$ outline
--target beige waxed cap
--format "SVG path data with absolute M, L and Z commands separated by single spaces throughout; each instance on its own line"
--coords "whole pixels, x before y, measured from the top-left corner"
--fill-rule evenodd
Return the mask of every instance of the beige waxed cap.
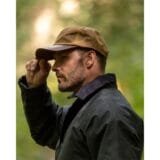
M 90 27 L 67 27 L 60 32 L 56 39 L 54 44 L 47 47 L 42 48 L 38 48 L 36 51 L 36 58 L 39 59 L 48 59 L 46 60 L 54 59 L 54 53 L 57 52 L 63 51 L 79 47 L 84 48 L 95 49 L 93 50 L 97 51 L 104 56 L 107 57 L 109 52 L 104 40 L 103 39 L 98 31 Z

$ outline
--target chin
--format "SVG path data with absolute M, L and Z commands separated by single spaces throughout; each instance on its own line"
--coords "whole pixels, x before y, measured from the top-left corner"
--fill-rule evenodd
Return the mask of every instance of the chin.
M 59 91 L 64 92 L 76 92 L 81 88 L 82 84 L 82 82 L 76 83 L 78 82 L 74 83 L 70 83 L 69 85 L 69 83 L 65 85 L 64 83 L 62 86 L 62 83 L 58 85 L 58 87 Z

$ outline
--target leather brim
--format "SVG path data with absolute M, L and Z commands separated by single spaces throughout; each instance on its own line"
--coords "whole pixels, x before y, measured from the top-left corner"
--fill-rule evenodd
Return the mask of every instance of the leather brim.
M 38 48 L 35 53 L 36 59 L 41 59 L 50 60 L 54 59 L 54 53 L 57 53 L 58 52 L 67 50 L 72 49 L 78 47 L 73 45 L 69 45 L 55 44 L 57 45 L 52 45 L 45 48 Z

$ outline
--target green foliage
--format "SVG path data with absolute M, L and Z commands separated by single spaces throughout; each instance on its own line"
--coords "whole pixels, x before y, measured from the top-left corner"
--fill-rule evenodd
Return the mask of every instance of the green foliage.
M 68 14 L 66 10 L 62 10 L 61 8 L 64 3 L 64 0 L 53 0 L 55 1 L 47 0 L 17 0 L 17 72 L 17 79 L 26 72 L 24 66 L 26 61 L 34 57 L 34 52 L 37 46 L 43 46 L 39 41 L 34 42 L 35 35 L 34 32 L 34 26 L 37 19 L 43 12 L 46 9 L 50 9 L 54 16 L 52 19 L 52 31 L 43 45 L 53 43 L 58 31 L 67 26 L 79 25 L 84 26 L 89 26 L 97 28 L 103 36 L 110 50 L 109 58 L 107 63 L 106 72 L 112 72 L 116 73 L 119 87 L 135 110 L 143 118 L 143 108 L 144 104 L 143 95 L 143 82 L 144 84 L 143 75 L 143 0 L 111 0 L 94 0 L 76 1 L 79 7 L 75 12 Z M 52 159 L 54 152 L 42 147 L 34 143 L 30 136 L 29 129 L 26 122 L 23 111 L 22 102 L 20 96 L 20 91 L 17 87 L 17 160 L 47 160 Z M 73 101 L 66 98 L 68 94 L 63 94 L 59 93 L 56 87 L 56 83 L 53 82 L 53 77 L 51 74 L 48 82 L 54 98 L 59 105 L 71 104 Z

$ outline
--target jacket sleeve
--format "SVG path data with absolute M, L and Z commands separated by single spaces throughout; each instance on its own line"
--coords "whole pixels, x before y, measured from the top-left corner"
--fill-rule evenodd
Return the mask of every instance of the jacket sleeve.
M 23 103 L 25 115 L 29 126 L 31 135 L 34 140 L 39 144 L 43 146 L 47 146 L 53 149 L 55 149 L 58 138 L 59 138 L 60 130 L 64 116 L 63 108 L 61 108 L 53 102 L 52 101 L 51 94 L 49 90 L 46 85 L 43 85 L 39 87 L 35 88 L 28 88 L 27 85 L 26 81 L 25 76 L 21 77 L 18 82 L 21 90 L 22 101 Z
M 138 121 L 136 122 L 134 117 L 121 116 L 117 117 L 116 117 L 112 115 L 108 112 L 109 113 L 104 113 L 102 117 L 94 116 L 92 120 L 88 129 L 88 147 L 92 155 L 93 159 L 98 160 L 139 160 L 141 159 L 141 155 L 143 148 L 143 133 L 142 135 L 143 129 L 143 123 L 142 121 Z

